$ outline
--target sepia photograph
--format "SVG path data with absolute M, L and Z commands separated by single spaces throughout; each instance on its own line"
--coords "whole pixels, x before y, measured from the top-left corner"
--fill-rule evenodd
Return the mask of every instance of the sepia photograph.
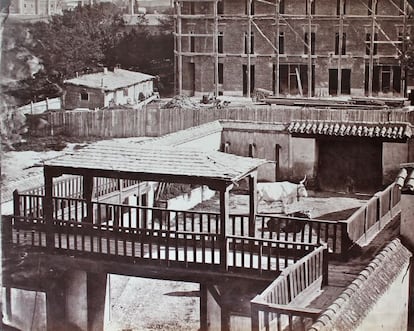
M 0 331 L 414 331 L 414 0 L 0 0 L 0 262 Z

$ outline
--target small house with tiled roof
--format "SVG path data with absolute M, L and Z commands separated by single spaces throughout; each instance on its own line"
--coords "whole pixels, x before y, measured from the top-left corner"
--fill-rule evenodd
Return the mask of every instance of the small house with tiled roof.
M 154 92 L 154 87 L 153 82 L 155 77 L 147 74 L 116 68 L 109 70 L 105 68 L 102 72 L 82 75 L 72 79 L 65 80 L 64 108 L 70 110 L 81 108 L 93 109 L 113 106 L 118 105 L 134 105 L 152 96 Z

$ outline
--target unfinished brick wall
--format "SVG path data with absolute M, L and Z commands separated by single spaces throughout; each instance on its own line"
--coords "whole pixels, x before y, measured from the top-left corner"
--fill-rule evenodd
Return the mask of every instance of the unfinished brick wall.
M 323 0 L 315 0 L 314 14 L 307 16 L 306 0 L 284 0 L 284 11 L 278 17 L 275 6 L 253 0 L 252 10 L 254 14 L 250 23 L 246 14 L 248 1 L 238 0 L 222 0 L 223 15 L 218 15 L 216 28 L 213 14 L 214 2 L 181 2 L 182 13 L 187 15 L 181 18 L 182 34 L 212 34 L 216 31 L 223 34 L 223 51 L 216 54 L 213 45 L 214 36 L 181 36 L 182 48 L 181 58 L 184 63 L 195 62 L 194 76 L 185 73 L 187 66 L 183 65 L 182 79 L 187 94 L 213 92 L 215 87 L 214 75 L 216 55 L 223 66 L 223 83 L 218 89 L 224 94 L 235 95 L 248 94 L 249 88 L 247 73 L 243 74 L 243 66 L 253 65 L 255 70 L 251 72 L 254 87 L 272 90 L 283 95 L 299 93 L 298 83 L 302 85 L 304 94 L 308 89 L 309 61 L 305 44 L 306 39 L 311 40 L 310 32 L 314 37 L 314 49 L 311 62 L 314 68 L 312 92 L 313 96 L 334 94 L 369 95 L 369 79 L 368 70 L 372 67 L 372 95 L 403 95 L 398 48 L 402 49 L 403 34 L 409 34 L 413 21 L 399 11 L 400 3 L 383 0 L 378 0 L 377 13 L 375 17 L 373 39 L 377 39 L 371 55 L 367 53 L 367 48 L 370 44 L 369 37 L 373 31 L 373 18 L 368 12 L 368 1 L 347 0 L 338 6 L 337 1 Z M 283 35 L 283 52 L 278 56 L 269 41 L 275 45 L 278 31 Z M 252 34 L 253 52 L 247 49 L 249 23 Z M 342 30 L 345 55 L 339 49 L 338 39 Z M 349 71 L 349 76 L 339 74 L 343 68 Z M 279 77 L 279 85 L 284 87 L 276 91 L 277 77 Z M 187 81 L 195 78 L 195 84 Z M 192 17 L 188 15 L 205 15 Z

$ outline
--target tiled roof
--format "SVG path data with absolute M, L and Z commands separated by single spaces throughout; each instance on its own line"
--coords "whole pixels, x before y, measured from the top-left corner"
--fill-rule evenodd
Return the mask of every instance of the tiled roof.
M 407 167 L 402 167 L 402 168 L 396 178 L 395 182 L 402 190 L 414 192 L 414 164 L 412 164 L 410 168 L 408 164 L 407 163 Z
M 111 91 L 122 88 L 137 84 L 154 78 L 154 76 L 138 72 L 131 71 L 115 68 L 114 71 L 110 71 L 88 74 L 64 81 L 65 84 L 69 84 L 86 87 L 102 89 L 107 91 Z
M 201 177 L 226 181 L 236 181 L 254 169 L 268 161 L 261 159 L 242 157 L 230 154 L 212 151 L 213 152 L 202 152 L 195 150 L 183 149 L 166 146 L 146 146 L 145 144 L 137 146 L 129 144 L 113 146 L 113 144 L 101 145 L 98 147 L 93 145 L 77 151 L 72 152 L 60 157 L 46 161 L 44 165 L 80 169 L 105 170 L 120 172 L 139 173 L 158 175 L 168 175 L 192 177 Z
M 412 134 L 410 123 L 372 123 L 350 122 L 326 121 L 295 121 L 291 122 L 287 129 L 289 133 L 318 135 L 339 136 L 355 136 L 376 138 L 402 139 L 409 138 L 413 135 Z
M 390 286 L 397 276 L 403 269 L 408 267 L 411 254 L 408 249 L 403 246 L 399 239 L 395 239 L 381 252 L 375 258 L 325 311 L 320 316 L 308 331 L 329 331 L 333 330 L 340 331 L 356 330 L 371 309 Z

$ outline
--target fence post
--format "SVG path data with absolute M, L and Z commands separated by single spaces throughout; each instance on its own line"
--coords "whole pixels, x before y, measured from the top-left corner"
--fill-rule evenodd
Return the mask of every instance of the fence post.
M 254 302 L 258 296 L 256 296 L 251 302 L 251 330 L 254 331 L 259 331 L 259 310 L 256 303 Z
M 325 244 L 323 245 L 322 260 L 323 258 L 322 265 L 322 286 L 326 286 L 328 285 L 329 273 L 328 251 L 328 247 L 327 244 Z
M 339 223 L 341 227 L 341 251 L 340 253 L 343 259 L 346 260 L 347 260 L 347 254 L 346 254 L 351 246 L 352 242 L 349 237 L 348 230 L 348 223 L 345 221 L 339 221 Z
M 13 191 L 13 206 L 14 216 L 21 216 L 20 212 L 20 204 L 19 193 L 17 189 Z

